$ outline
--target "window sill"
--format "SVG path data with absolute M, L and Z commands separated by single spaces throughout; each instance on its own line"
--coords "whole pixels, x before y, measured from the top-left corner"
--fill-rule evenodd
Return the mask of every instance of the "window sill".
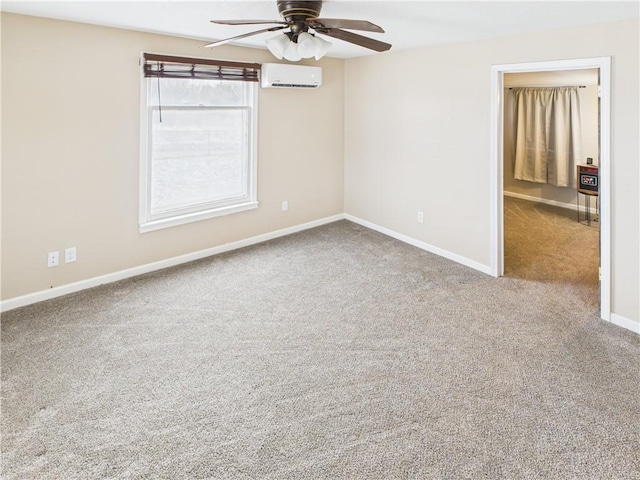
M 139 229 L 140 233 L 144 233 L 194 222 L 240 212 L 258 208 L 258 201 L 253 201 L 240 204 L 212 209 L 193 213 L 180 215 L 168 218 L 141 223 Z

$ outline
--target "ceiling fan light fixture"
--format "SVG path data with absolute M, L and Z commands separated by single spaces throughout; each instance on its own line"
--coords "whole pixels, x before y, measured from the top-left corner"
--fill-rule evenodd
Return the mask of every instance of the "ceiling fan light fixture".
M 314 56 L 316 60 L 319 60 L 328 52 L 332 45 L 332 43 L 325 40 L 321 38 L 316 36 L 314 39 L 315 47 Z
M 293 61 L 298 61 L 302 59 L 302 57 L 298 49 L 298 44 L 291 41 L 289 43 L 285 50 L 283 55 L 286 60 Z M 284 37 L 287 38 L 289 37 Z
M 315 37 L 310 34 L 306 32 L 303 32 L 298 35 L 297 41 L 298 45 L 298 50 L 302 58 L 310 58 L 315 56 L 316 46 Z
M 310 58 L 314 57 L 319 60 L 328 52 L 332 45 L 331 43 L 307 32 L 301 32 L 297 37 L 297 43 L 291 40 L 291 33 L 279 34 L 265 41 L 265 43 L 270 52 L 279 60 L 284 59 L 295 62 L 305 58 Z
M 317 36 L 312 35 L 306 32 L 304 32 L 298 35 L 298 50 L 302 58 L 308 58 L 315 57 L 316 60 L 319 60 L 328 52 L 332 45 L 331 43 Z
M 266 46 L 269 50 L 276 58 L 281 60 L 284 56 L 285 52 L 289 46 L 290 42 L 289 37 L 285 34 L 280 34 L 265 41 Z

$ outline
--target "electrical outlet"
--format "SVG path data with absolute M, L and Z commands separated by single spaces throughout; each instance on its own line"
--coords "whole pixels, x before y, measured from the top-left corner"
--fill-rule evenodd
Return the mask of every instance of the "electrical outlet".
M 417 215 L 417 220 L 419 223 L 423 223 L 424 221 L 424 213 L 421 211 L 419 211 Z
M 51 252 L 48 254 L 47 267 L 53 267 L 58 266 L 59 262 L 59 252 L 55 251 L 57 252 Z
M 282 202 L 282 210 L 283 212 L 288 211 L 288 200 L 287 202 L 286 200 Z
M 76 247 L 72 247 L 65 249 L 65 263 L 71 263 L 76 261 L 77 259 L 76 251 Z

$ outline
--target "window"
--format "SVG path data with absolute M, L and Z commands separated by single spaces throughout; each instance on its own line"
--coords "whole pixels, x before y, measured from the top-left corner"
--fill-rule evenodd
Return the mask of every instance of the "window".
M 144 53 L 142 58 L 143 68 L 141 110 L 140 230 L 145 232 L 246 210 L 257 207 L 256 161 L 257 83 L 259 65 L 165 56 Z

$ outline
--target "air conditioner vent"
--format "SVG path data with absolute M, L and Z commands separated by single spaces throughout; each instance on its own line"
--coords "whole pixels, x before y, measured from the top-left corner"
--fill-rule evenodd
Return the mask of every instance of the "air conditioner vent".
M 277 83 L 272 85 L 272 87 L 277 88 L 316 88 L 319 86 L 315 85 L 310 85 L 290 84 L 279 84 Z

